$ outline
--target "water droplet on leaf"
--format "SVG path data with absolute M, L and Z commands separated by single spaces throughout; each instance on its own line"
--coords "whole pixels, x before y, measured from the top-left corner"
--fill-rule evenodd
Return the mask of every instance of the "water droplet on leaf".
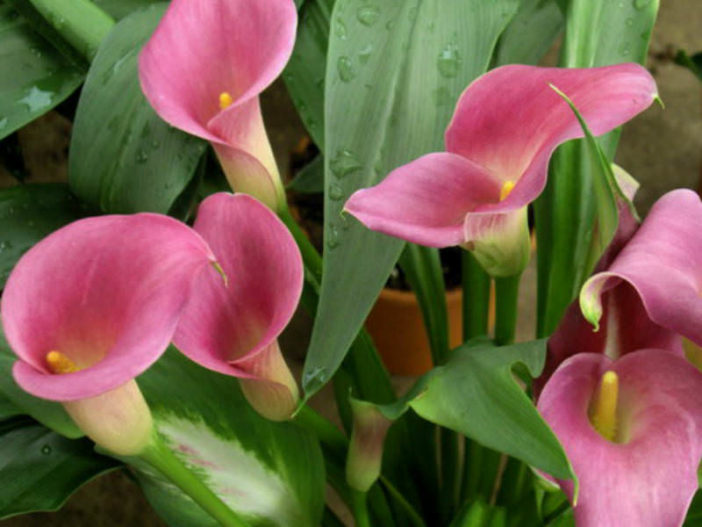
M 345 40 L 347 37 L 347 31 L 345 23 L 340 18 L 336 18 L 334 25 L 334 32 L 339 39 Z
M 634 0 L 634 7 L 639 10 L 641 10 L 647 7 L 651 2 L 651 0 Z
M 369 44 L 360 50 L 358 54 L 359 61 L 362 65 L 367 63 L 369 59 L 373 49 L 372 45 Z
M 437 65 L 439 72 L 443 77 L 452 78 L 458 74 L 459 69 L 462 59 L 458 50 L 458 47 L 454 44 L 448 44 L 440 53 L 437 61 Z
M 136 159 L 137 163 L 143 164 L 144 163 L 148 160 L 148 155 L 144 150 L 140 150 L 137 152 Z
M 341 186 L 337 183 L 332 183 L 329 188 L 329 196 L 331 200 L 337 201 L 341 200 L 344 196 L 344 192 Z
M 366 26 L 372 26 L 377 20 L 380 14 L 380 11 L 378 7 L 371 5 L 366 5 L 359 8 L 357 12 L 357 18 L 360 23 Z
M 338 178 L 342 178 L 351 173 L 361 169 L 362 165 L 351 151 L 344 149 L 338 151 L 334 157 L 330 162 L 330 168 L 333 174 Z
M 355 77 L 356 73 L 352 62 L 350 58 L 345 56 L 340 56 L 337 62 L 337 68 L 340 79 L 344 82 L 349 82 Z
M 50 445 L 46 444 L 44 445 L 43 445 L 41 449 L 41 453 L 44 455 L 48 455 L 52 453 L 52 449 Z
M 332 250 L 339 246 L 339 232 L 336 226 L 330 225 L 327 235 L 327 239 L 326 244 L 329 249 Z

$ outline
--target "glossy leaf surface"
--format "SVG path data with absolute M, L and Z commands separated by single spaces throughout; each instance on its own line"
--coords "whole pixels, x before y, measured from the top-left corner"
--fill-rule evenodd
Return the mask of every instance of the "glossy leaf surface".
M 84 77 L 82 69 L 69 61 L 32 29 L 29 23 L 4 2 L 0 2 L 0 140 L 41 115 L 47 112 L 64 100 L 80 85 Z
M 144 211 L 167 213 L 195 175 L 196 167 L 206 147 L 203 141 L 172 128 L 160 119 L 148 104 L 141 91 L 137 75 L 137 55 L 143 44 L 149 37 L 163 14 L 166 4 L 160 3 L 131 14 L 118 23 L 102 44 L 88 74 L 76 115 L 69 160 L 69 182 L 73 191 L 82 199 L 106 212 L 125 213 Z
M 246 402 L 236 379 L 205 370 L 174 350 L 170 349 L 155 365 L 137 380 L 152 410 L 157 428 L 166 442 L 183 462 L 192 469 L 229 505 L 252 525 L 309 526 L 318 525 L 322 512 L 325 485 L 323 462 L 317 440 L 295 425 L 288 423 L 274 423 L 259 416 Z M 151 470 L 141 471 L 139 477 L 148 498 L 161 516 L 170 524 L 185 527 L 217 526 L 215 520 L 211 519 L 189 499 Z
M 27 418 L 17 418 L 0 423 L 0 479 L 3 483 L 0 493 L 0 519 L 19 514 L 37 511 L 51 511 L 59 509 L 73 492 L 86 482 L 117 467 L 119 463 L 114 460 L 94 453 L 92 442 L 84 439 L 76 440 L 67 439 Z

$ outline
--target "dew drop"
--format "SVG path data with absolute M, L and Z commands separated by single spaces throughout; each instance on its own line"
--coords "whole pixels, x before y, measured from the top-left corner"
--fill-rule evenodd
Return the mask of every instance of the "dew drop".
M 0 119 L 0 130 L 6 127 L 8 122 L 8 118 L 6 117 L 4 117 Z
M 620 46 L 618 50 L 620 54 L 621 55 L 625 57 L 629 55 L 631 51 L 631 50 L 630 46 L 628 42 L 623 42 Z
M 455 77 L 458 73 L 460 65 L 462 60 L 458 48 L 455 44 L 448 44 L 439 54 L 437 62 L 437 66 L 440 74 L 444 77 L 449 78 Z
M 330 225 L 327 235 L 327 239 L 326 244 L 328 249 L 332 250 L 339 246 L 340 242 L 339 239 L 339 232 L 336 226 Z
M 359 8 L 357 12 L 357 18 L 360 23 L 366 26 L 372 26 L 377 20 L 380 14 L 380 11 L 378 7 L 371 5 L 366 5 Z
M 41 90 L 35 86 L 32 86 L 27 92 L 24 98 L 20 99 L 18 102 L 25 105 L 30 112 L 35 112 L 47 107 L 52 103 L 53 92 Z
M 387 30 L 392 30 L 394 27 L 395 23 L 396 22 L 392 19 L 388 21 L 385 26 Z
M 632 27 L 634 24 L 634 19 L 632 18 L 627 18 L 625 22 L 625 23 L 627 27 Z
M 651 0 L 634 0 L 634 7 L 639 10 L 641 10 L 647 7 L 651 2 Z
M 148 160 L 148 155 L 144 150 L 140 150 L 137 152 L 136 159 L 137 163 L 143 164 L 144 163 Z
M 371 55 L 373 49 L 372 45 L 368 44 L 363 48 L 359 51 L 358 55 L 359 61 L 362 64 L 366 64 L 368 61 Z
M 159 148 L 161 143 L 160 142 L 160 141 L 155 139 L 151 141 L 151 148 L 155 150 Z
M 361 169 L 362 165 L 351 151 L 344 149 L 337 151 L 337 152 L 330 162 L 330 168 L 333 174 L 338 178 L 342 178 L 349 174 Z
M 304 372 L 303 377 L 303 384 L 308 385 L 315 381 L 318 382 L 322 381 L 326 375 L 326 369 L 320 366 L 312 367 L 309 371 Z
M 355 69 L 352 62 L 350 58 L 346 56 L 340 56 L 337 62 L 337 69 L 340 79 L 344 82 L 349 82 L 355 77 L 356 73 Z
M 332 183 L 329 188 L 329 196 L 331 200 L 337 201 L 341 200 L 344 196 L 344 192 L 341 186 L 337 183 Z
M 334 32 L 339 39 L 344 40 L 347 38 L 347 30 L 345 24 L 341 18 L 336 18 L 334 25 Z
M 41 453 L 44 455 L 48 455 L 52 453 L 52 449 L 50 445 L 46 444 L 44 445 L 43 445 L 41 449 Z

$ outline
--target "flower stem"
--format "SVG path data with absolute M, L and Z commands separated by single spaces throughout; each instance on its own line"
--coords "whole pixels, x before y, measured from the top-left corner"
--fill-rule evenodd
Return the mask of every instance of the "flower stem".
M 287 206 L 279 208 L 278 215 L 281 220 L 289 230 L 296 242 L 301 252 L 303 260 L 305 266 L 318 282 L 321 281 L 322 273 L 322 258 L 305 233 L 292 216 Z
M 293 419 L 294 422 L 315 434 L 321 443 L 326 446 L 333 455 L 341 460 L 344 460 L 348 449 L 348 441 L 341 430 L 328 420 L 306 405 L 301 406 Z
M 488 330 L 490 286 L 490 278 L 470 252 L 465 250 L 462 255 L 463 308 L 463 340 L 467 341 L 478 336 L 487 334 Z
M 381 475 L 380 480 L 385 487 L 389 494 L 402 508 L 409 518 L 412 523 L 415 527 L 426 527 L 425 523 L 419 514 L 415 509 L 389 480 L 385 477 Z
M 495 279 L 496 303 L 495 342 L 500 346 L 508 344 L 514 341 L 517 318 L 518 296 L 521 273 L 512 277 L 500 278 Z
M 371 525 L 367 505 L 367 493 L 353 490 L 352 493 L 351 505 L 356 527 L 371 527 Z
M 153 442 L 138 456 L 156 469 L 191 498 L 224 527 L 247 527 L 250 525 L 242 519 L 232 510 L 216 495 L 192 472 L 185 466 L 159 438 L 154 435 Z

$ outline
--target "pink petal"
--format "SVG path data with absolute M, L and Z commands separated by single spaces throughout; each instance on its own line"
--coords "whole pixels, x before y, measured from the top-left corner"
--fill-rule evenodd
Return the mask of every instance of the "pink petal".
M 236 191 L 254 196 L 273 210 L 277 210 L 278 203 L 285 203 L 285 193 L 281 184 L 277 166 L 266 133 L 262 117 L 258 98 L 254 98 L 229 111 L 218 114 L 211 122 L 208 128 L 225 141 L 227 146 L 214 142 L 214 147 L 229 183 Z
M 247 195 L 219 193 L 209 197 L 201 204 L 194 228 L 208 241 L 229 280 L 226 288 L 220 275 L 213 269 L 201 275 L 180 321 L 174 339 L 176 346 L 191 359 L 205 367 L 226 374 L 241 377 L 258 377 L 254 359 L 272 345 L 292 317 L 301 294 L 304 276 L 302 261 L 298 248 L 288 230 L 272 212 L 259 202 Z
M 291 54 L 295 38 L 297 15 L 293 0 L 269 0 L 265 2 L 246 0 L 173 0 L 154 34 L 142 51 L 139 60 L 139 73 L 143 91 L 158 114 L 173 126 L 213 142 L 226 143 L 224 139 L 208 128 L 209 121 L 218 114 L 237 113 L 237 107 L 255 97 L 279 75 Z M 233 104 L 224 110 L 219 108 L 219 94 L 227 91 L 233 99 Z
M 518 65 L 506 66 L 492 70 L 472 83 L 461 96 L 445 137 L 447 151 L 463 156 L 484 167 L 501 181 L 511 180 L 517 183 L 508 197 L 497 205 L 489 205 L 478 210 L 487 211 L 504 211 L 517 209 L 534 200 L 542 191 L 546 182 L 548 162 L 554 149 L 565 141 L 583 136 L 582 130 L 572 111 L 561 97 L 548 86 L 553 84 L 571 98 L 594 134 L 601 135 L 626 122 L 651 104 L 657 92 L 655 83 L 649 73 L 638 64 L 621 64 L 602 68 L 575 69 L 544 68 Z
M 346 203 L 345 209 L 370 229 L 426 246 L 443 247 L 458 245 L 465 242 L 464 226 L 466 213 L 482 203 L 499 201 L 501 185 L 490 173 L 480 166 L 459 156 L 447 153 L 436 153 L 426 155 L 393 171 L 378 185 L 355 192 Z
M 578 527 L 616 527 L 627 525 L 642 527 L 679 526 L 684 520 L 687 508 L 698 486 L 697 469 L 702 453 L 702 413 L 697 402 L 702 391 L 702 375 L 683 359 L 661 350 L 642 350 L 628 355 L 613 363 L 604 355 L 580 354 L 563 363 L 546 385 L 538 403 L 538 409 L 560 439 L 581 485 L 574 514 Z M 588 408 L 603 373 L 608 369 L 616 371 L 620 380 L 620 422 L 628 422 L 629 439 L 619 444 L 608 441 L 595 431 L 588 418 Z M 572 499 L 572 481 L 559 481 L 560 485 Z
M 32 248 L 18 263 L 10 276 L 2 297 L 2 321 L 8 342 L 20 359 L 13 368 L 15 378 L 22 388 L 36 396 L 61 401 L 75 400 L 95 396 L 122 385 L 148 368 L 168 346 L 194 280 L 214 258 L 207 245 L 199 235 L 185 225 L 167 217 L 153 214 L 140 214 L 129 216 L 104 216 L 77 221 L 57 231 Z M 63 353 L 83 369 L 74 373 L 50 374 L 45 363 L 47 353 L 54 350 Z
M 581 306 L 586 317 L 593 323 L 599 319 L 602 308 L 601 295 L 623 281 L 627 282 L 637 291 L 650 318 L 659 325 L 681 334 L 702 345 L 702 296 L 702 228 L 702 204 L 698 195 L 690 190 L 676 190 L 665 195 L 654 205 L 641 228 L 621 252 L 607 272 L 599 273 L 586 282 L 581 293 Z

